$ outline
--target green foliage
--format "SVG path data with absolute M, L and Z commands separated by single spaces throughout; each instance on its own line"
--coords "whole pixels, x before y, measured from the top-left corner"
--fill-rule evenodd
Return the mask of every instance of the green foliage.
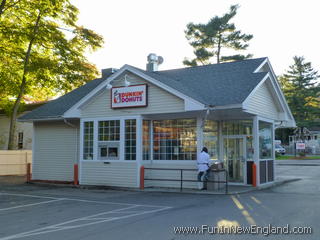
M 305 62 L 304 57 L 298 57 L 296 56 L 293 58 L 294 62 L 289 68 L 285 74 L 279 77 L 279 80 L 288 103 L 293 114 L 299 127 L 303 126 L 308 127 L 312 126 L 319 119 L 320 113 L 320 103 L 319 99 L 320 89 L 320 85 L 317 80 L 319 77 L 318 72 L 313 69 L 310 62 Z
M 196 57 L 192 60 L 184 59 L 183 64 L 190 66 L 197 66 L 198 64 L 205 65 L 211 63 L 210 59 L 215 56 L 217 63 L 229 61 L 241 60 L 252 57 L 251 53 L 247 55 L 238 54 L 227 56 L 222 56 L 222 49 L 231 49 L 237 51 L 246 50 L 248 46 L 248 42 L 254 37 L 249 34 L 244 34 L 239 30 L 237 30 L 234 23 L 230 23 L 230 21 L 237 13 L 238 5 L 232 5 L 228 13 L 224 14 L 222 17 L 216 16 L 209 20 L 209 22 L 205 24 L 199 24 L 189 23 L 185 32 L 186 37 L 189 41 L 189 43 L 194 49 L 194 53 Z
M 0 104 L 5 105 L 13 101 L 11 112 L 11 120 L 9 143 L 13 133 L 12 125 L 15 121 L 20 103 L 26 99 L 31 100 L 45 100 L 59 93 L 65 93 L 95 78 L 98 74 L 96 67 L 88 61 L 85 55 L 88 51 L 93 51 L 101 47 L 103 43 L 103 38 L 91 30 L 77 24 L 78 9 L 67 0 L 0 0 L 0 99 L 2 100 Z
M 23 96 L 28 95 L 32 98 L 33 94 L 40 89 L 47 89 L 46 92 L 50 97 L 61 91 L 68 91 L 73 89 L 96 77 L 98 73 L 97 68 L 86 60 L 85 53 L 88 51 L 92 51 L 102 46 L 103 38 L 91 30 L 76 25 L 78 9 L 67 0 L 61 0 L 57 1 L 53 0 L 22 0 L 20 1 L 8 1 L 0 20 L 0 81 L 1 85 L 0 92 L 1 96 L 16 97 L 19 93 L 24 72 L 26 77 L 26 86 Z M 33 40 L 29 59 L 26 64 L 26 53 L 31 40 Z M 35 31 L 35 24 L 38 16 L 40 17 L 37 31 Z

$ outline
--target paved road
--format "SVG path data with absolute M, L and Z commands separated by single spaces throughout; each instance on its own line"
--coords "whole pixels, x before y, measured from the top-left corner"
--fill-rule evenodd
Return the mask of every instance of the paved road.
M 320 211 L 320 190 L 318 185 L 320 177 L 320 166 L 278 166 L 276 174 L 288 177 L 300 177 L 301 181 L 294 182 L 271 189 L 233 196 L 219 195 L 199 195 L 168 193 L 147 193 L 124 191 L 91 190 L 49 187 L 42 187 L 30 185 L 12 185 L 0 186 L 0 240 L 9 239 L 61 239 L 68 240 L 91 239 L 95 240 L 110 239 L 168 240 L 179 239 L 314 239 L 320 239 L 319 221 Z M 291 227 L 307 226 L 313 228 L 313 235 L 271 235 L 267 238 L 261 235 L 243 234 L 239 235 L 185 234 L 174 234 L 174 227 L 184 226 L 197 227 L 202 225 L 215 226 L 245 226 L 254 225 L 267 226 L 271 224 L 275 226 L 285 226 L 289 223 Z

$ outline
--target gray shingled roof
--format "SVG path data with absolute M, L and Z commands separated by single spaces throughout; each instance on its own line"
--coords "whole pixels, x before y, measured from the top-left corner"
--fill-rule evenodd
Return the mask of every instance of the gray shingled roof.
M 177 69 L 152 72 L 145 71 L 137 68 L 136 69 L 157 80 L 206 105 L 223 106 L 233 104 L 238 104 L 242 103 L 262 79 L 266 76 L 266 72 L 253 73 L 254 71 L 266 58 L 253 59 L 233 62 Z M 101 83 L 104 79 L 96 79 L 77 89 L 26 114 L 20 117 L 19 120 L 50 119 L 61 118 L 65 112 Z
M 84 85 L 72 91 L 67 94 L 47 103 L 36 109 L 23 115 L 23 116 L 19 117 L 19 120 L 23 120 L 46 119 L 54 119 L 61 118 L 64 113 L 79 101 L 91 91 L 101 83 L 104 79 L 99 78 L 91 81 Z
M 267 73 L 264 72 L 254 73 L 254 70 L 267 58 L 259 58 L 233 62 L 193 67 L 178 69 L 152 72 L 142 71 L 149 76 L 169 86 L 194 99 L 206 105 L 223 106 L 233 104 L 238 104 L 242 103 Z

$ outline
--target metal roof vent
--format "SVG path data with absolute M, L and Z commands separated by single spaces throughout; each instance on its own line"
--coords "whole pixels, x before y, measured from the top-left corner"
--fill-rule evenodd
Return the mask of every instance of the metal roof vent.
M 147 71 L 151 71 L 150 72 L 154 71 L 158 71 L 158 66 L 163 63 L 164 60 L 162 56 L 157 56 L 156 54 L 152 53 L 150 53 L 147 58 L 148 63 L 147 63 L 146 67 Z

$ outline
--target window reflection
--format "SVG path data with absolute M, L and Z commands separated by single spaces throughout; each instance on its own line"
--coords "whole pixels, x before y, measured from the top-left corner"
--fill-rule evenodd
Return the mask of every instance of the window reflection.
M 272 157 L 272 134 L 272 124 L 260 121 L 259 122 L 259 153 L 260 159 L 271 159 Z
M 175 120 L 157 120 L 153 121 L 153 137 L 154 159 L 157 160 L 195 160 L 196 158 L 197 145 L 196 136 L 196 119 L 177 119 Z

